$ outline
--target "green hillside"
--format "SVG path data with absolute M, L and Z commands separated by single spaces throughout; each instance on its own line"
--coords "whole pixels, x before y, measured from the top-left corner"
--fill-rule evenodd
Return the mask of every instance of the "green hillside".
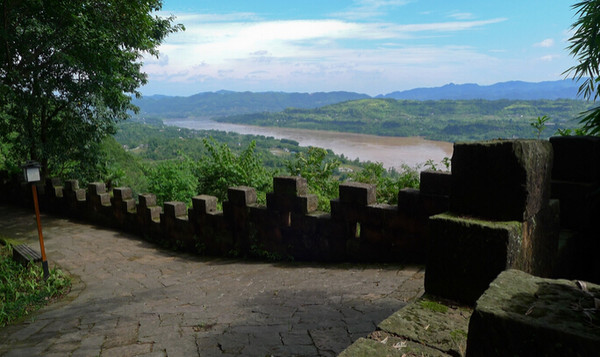
M 277 92 L 263 92 L 259 93 L 249 92 L 240 92 L 221 91 L 201 93 L 187 97 L 152 96 L 134 100 L 133 103 L 140 107 L 140 116 L 162 118 L 211 117 L 243 114 L 261 112 L 277 112 L 289 107 L 309 109 L 350 100 L 369 98 L 367 95 L 349 92 L 291 93 Z
M 533 137 L 537 134 L 530 124 L 536 117 L 545 115 L 551 118 L 542 136 L 552 136 L 558 129 L 573 128 L 578 124 L 577 118 L 580 113 L 590 108 L 592 104 L 582 101 L 562 99 L 558 100 L 456 100 L 422 101 L 386 99 L 362 99 L 330 105 L 315 109 L 298 109 L 290 108 L 278 113 L 261 113 L 231 116 L 216 119 L 217 121 L 242 124 L 323 130 L 390 136 L 421 136 L 429 139 L 449 141 L 492 139 L 493 138 L 522 138 Z

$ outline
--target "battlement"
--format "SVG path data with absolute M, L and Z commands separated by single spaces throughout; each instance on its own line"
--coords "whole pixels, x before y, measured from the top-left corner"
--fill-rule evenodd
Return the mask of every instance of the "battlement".
M 117 187 L 108 192 L 104 183 L 90 183 L 84 190 L 75 179 L 63 183 L 56 179 L 49 179 L 39 187 L 41 208 L 48 213 L 80 219 L 139 235 L 148 240 L 177 247 L 189 252 L 222 256 L 248 256 L 315 261 L 345 261 L 425 263 L 428 255 L 448 256 L 450 251 L 430 249 L 432 239 L 439 242 L 432 246 L 441 247 L 450 244 L 447 227 L 455 225 L 456 243 L 464 246 L 462 229 L 467 226 L 482 232 L 485 224 L 474 228 L 474 220 L 497 222 L 519 222 L 517 231 L 504 233 L 515 238 L 509 250 L 510 254 L 502 268 L 515 267 L 531 273 L 549 275 L 557 265 L 557 242 L 543 243 L 541 236 L 549 236 L 538 227 L 542 217 L 550 230 L 552 216 L 558 216 L 558 203 L 550 204 L 550 198 L 559 199 L 561 227 L 575 230 L 577 237 L 587 236 L 598 208 L 591 195 L 598 186 L 599 138 L 557 137 L 548 142 L 529 140 L 506 140 L 476 143 L 456 143 L 452 160 L 452 172 L 421 171 L 420 189 L 405 189 L 398 191 L 398 205 L 376 204 L 376 186 L 352 182 L 340 184 L 338 198 L 331 200 L 331 214 L 317 211 L 317 197 L 308 193 L 306 180 L 302 177 L 284 176 L 273 177 L 273 192 L 267 194 L 266 206 L 257 204 L 255 189 L 250 187 L 230 187 L 222 211 L 217 210 L 217 197 L 201 195 L 192 198 L 192 206 L 188 209 L 183 202 L 166 202 L 160 207 L 153 193 L 142 194 L 135 200 L 129 187 Z M 14 178 L 0 173 L 0 195 L 5 202 L 28 205 L 31 196 L 25 184 Z M 582 245 L 582 237 L 570 242 L 571 250 L 578 251 Z M 572 158 L 586 156 L 590 170 L 579 169 L 584 163 Z M 562 270 L 575 274 L 579 269 L 563 265 Z M 428 265 L 430 279 L 436 269 Z M 452 271 L 441 266 L 440 271 Z
M 160 208 L 154 194 L 140 194 L 136 203 L 130 188 L 118 187 L 107 193 L 105 183 L 95 182 L 82 189 L 76 179 L 63 182 L 50 178 L 39 188 L 41 208 L 48 213 L 80 219 L 100 225 L 118 229 L 139 235 L 149 240 L 176 246 L 190 252 L 212 255 L 267 256 L 286 259 L 325 261 L 391 261 L 424 262 L 427 243 L 427 218 L 447 210 L 449 193 L 438 188 L 429 192 L 408 189 L 399 191 L 399 205 L 382 205 L 375 202 L 375 185 L 352 182 L 340 184 L 339 198 L 331 201 L 331 213 L 317 212 L 317 196 L 308 193 L 307 182 L 303 177 L 281 176 L 273 178 L 273 192 L 267 194 L 267 205 L 256 204 L 256 189 L 249 187 L 231 187 L 228 191 L 228 199 L 222 203 L 223 211 L 217 211 L 217 197 L 201 195 L 192 198 L 192 207 L 188 209 L 183 202 L 166 202 Z M 3 196 L 10 202 L 28 203 L 28 191 L 23 184 L 13 180 L 3 179 Z M 449 173 L 425 171 L 420 174 L 423 182 L 445 182 L 448 189 Z

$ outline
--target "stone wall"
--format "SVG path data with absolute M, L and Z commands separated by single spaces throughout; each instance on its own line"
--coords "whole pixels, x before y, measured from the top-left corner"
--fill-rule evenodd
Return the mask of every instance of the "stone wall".
M 288 176 L 274 177 L 274 191 L 268 194 L 266 206 L 257 204 L 255 189 L 247 187 L 230 188 L 222 211 L 217 210 L 217 198 L 205 195 L 194 196 L 190 209 L 180 202 L 167 202 L 160 208 L 153 194 L 142 194 L 135 200 L 130 188 L 115 188 L 108 193 L 104 183 L 91 183 L 84 189 L 75 181 L 48 180 L 38 188 L 42 210 L 52 214 L 76 218 L 137 234 L 149 240 L 201 254 L 251 256 L 266 258 L 326 261 L 386 261 L 424 263 L 429 255 L 427 280 L 442 283 L 431 292 L 448 291 L 450 285 L 461 291 L 466 289 L 446 276 L 460 276 L 463 282 L 475 281 L 468 274 L 486 275 L 469 299 L 473 300 L 501 270 L 513 267 L 539 276 L 577 277 L 600 282 L 600 260 L 595 258 L 600 244 L 598 226 L 595 221 L 600 214 L 600 138 L 580 137 L 554 137 L 550 141 L 520 140 L 505 140 L 475 143 L 456 143 L 452 162 L 452 173 L 425 171 L 421 173 L 420 189 L 404 189 L 398 192 L 398 205 L 375 204 L 375 186 L 357 183 L 345 183 L 340 186 L 339 197 L 331 201 L 331 213 L 316 212 L 316 196 L 308 194 L 305 178 Z M 8 203 L 30 205 L 31 191 L 19 179 L 0 172 L 0 200 Z M 557 216 L 560 208 L 560 242 L 556 242 Z M 503 249 L 492 248 L 499 244 Z
M 41 209 L 48 213 L 88 221 L 99 225 L 118 229 L 142 236 L 147 240 L 192 252 L 209 255 L 251 257 L 316 261 L 387 261 L 425 263 L 428 232 L 428 216 L 447 211 L 450 174 L 425 170 L 421 175 L 423 190 L 407 189 L 399 191 L 399 205 L 384 205 L 375 203 L 376 186 L 353 182 L 340 184 L 339 198 L 331 201 L 331 213 L 317 212 L 317 197 L 307 193 L 307 181 L 300 177 L 282 176 L 274 178 L 274 191 L 268 194 L 266 206 L 257 204 L 255 189 L 250 187 L 233 187 L 228 190 L 228 199 L 222 204 L 223 210 L 218 212 L 216 197 L 201 195 L 192 198 L 192 208 L 187 208 L 183 202 L 166 202 L 160 208 L 154 194 L 140 194 L 136 203 L 130 188 L 120 187 L 108 192 L 104 183 L 91 183 L 83 190 L 75 179 L 63 183 L 53 178 L 38 188 Z M 30 204 L 31 192 L 25 184 L 3 174 L 0 194 L 4 201 L 12 203 Z

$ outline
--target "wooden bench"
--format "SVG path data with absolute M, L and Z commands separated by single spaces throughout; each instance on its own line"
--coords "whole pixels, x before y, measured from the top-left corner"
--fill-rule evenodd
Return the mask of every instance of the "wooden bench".
M 25 244 L 20 244 L 12 247 L 13 249 L 13 259 L 21 264 L 26 265 L 33 260 L 34 263 L 41 262 L 42 260 L 41 254 Z

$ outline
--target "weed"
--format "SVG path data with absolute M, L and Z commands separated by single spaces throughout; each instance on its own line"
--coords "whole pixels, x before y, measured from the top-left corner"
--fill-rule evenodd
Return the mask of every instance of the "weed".
M 9 243 L 5 246 L 0 246 L 0 302 L 0 328 L 38 309 L 53 300 L 65 294 L 69 291 L 71 284 L 70 278 L 66 276 L 63 272 L 55 268 L 50 270 L 50 275 L 46 281 L 43 278 L 42 266 L 31 264 L 25 267 L 11 259 L 12 253 L 12 249 Z
M 551 119 L 547 116 L 545 115 L 541 117 L 538 116 L 536 120 L 531 122 L 530 124 L 537 132 L 537 139 L 540 139 L 542 133 L 546 128 L 546 122 L 550 120 Z

